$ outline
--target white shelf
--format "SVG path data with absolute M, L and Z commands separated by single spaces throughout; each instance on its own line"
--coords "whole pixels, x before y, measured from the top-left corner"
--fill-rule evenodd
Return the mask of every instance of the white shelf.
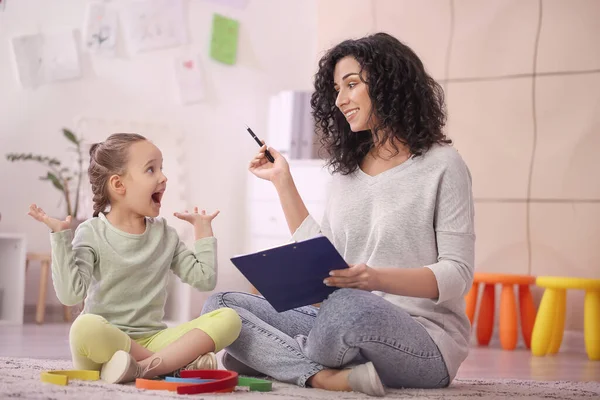
M 23 324 L 24 302 L 25 276 L 26 250 L 26 239 L 24 235 L 3 233 L 0 233 L 0 325 L 13 324 Z

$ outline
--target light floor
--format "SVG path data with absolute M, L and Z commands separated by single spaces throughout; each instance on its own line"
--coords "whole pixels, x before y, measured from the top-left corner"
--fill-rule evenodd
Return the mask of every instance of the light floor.
M 589 361 L 585 353 L 582 333 L 567 332 L 560 352 L 556 355 L 548 357 L 534 357 L 529 352 L 522 348 L 512 351 L 501 350 L 497 342 L 493 341 L 489 347 L 483 347 L 473 346 L 469 356 L 460 369 L 457 378 L 507 379 L 589 381 L 600 381 L 600 361 Z M 69 324 L 61 323 L 48 323 L 43 325 L 25 324 L 21 326 L 0 326 L 0 356 L 63 359 L 70 359 L 68 340 Z

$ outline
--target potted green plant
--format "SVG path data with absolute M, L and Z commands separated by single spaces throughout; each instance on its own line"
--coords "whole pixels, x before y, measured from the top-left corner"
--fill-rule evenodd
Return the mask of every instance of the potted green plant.
M 63 127 L 62 131 L 64 136 L 72 146 L 68 149 L 75 152 L 77 157 L 77 168 L 73 169 L 65 166 L 63 162 L 56 158 L 28 153 L 10 153 L 6 154 L 7 160 L 12 162 L 21 161 L 34 161 L 43 165 L 48 169 L 45 176 L 41 176 L 40 179 L 51 182 L 54 187 L 62 193 L 66 206 L 64 218 L 69 215 L 71 216 L 75 225 L 77 225 L 77 217 L 79 209 L 81 182 L 83 178 L 83 166 L 82 139 L 77 137 L 73 132 Z

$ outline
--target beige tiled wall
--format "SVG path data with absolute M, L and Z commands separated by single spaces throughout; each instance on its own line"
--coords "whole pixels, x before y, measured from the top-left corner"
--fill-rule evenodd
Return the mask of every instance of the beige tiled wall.
M 536 107 L 538 127 L 538 139 L 532 179 L 532 197 L 536 198 L 600 200 L 600 72 L 585 74 L 585 73 L 561 76 L 546 76 L 538 77 L 536 83 Z M 600 8 L 598 8 L 598 26 L 596 47 L 600 47 Z M 597 63 L 600 69 L 600 54 Z M 600 272 L 600 264 L 596 270 Z
M 422 59 L 431 75 L 442 83 L 446 89 L 449 117 L 447 130 L 472 172 L 476 211 L 476 267 L 479 271 L 600 278 L 600 1 L 593 0 L 320 0 L 318 6 L 318 45 L 321 52 L 341 40 L 379 31 L 388 32 L 411 46 Z M 568 295 L 569 316 L 566 329 L 582 329 L 583 293 L 573 292 Z M 536 301 L 542 292 L 536 289 Z
M 530 164 L 533 145 L 532 128 L 531 79 L 517 78 L 509 80 L 498 80 L 467 82 L 447 82 L 448 120 L 447 131 L 471 169 L 473 180 L 473 190 L 475 198 L 496 199 L 524 199 L 527 194 L 528 175 L 527 171 Z
M 445 79 L 446 59 L 446 46 L 448 42 L 451 22 L 448 16 L 450 12 L 450 5 L 449 1 L 429 0 L 420 1 L 408 0 L 380 0 L 372 3 L 376 30 L 391 33 L 409 43 L 413 49 L 419 48 L 419 55 L 431 76 L 437 79 Z
M 539 44 L 537 72 L 582 71 L 600 69 L 600 47 L 599 43 L 600 31 L 600 3 L 596 0 L 543 0 L 543 20 Z

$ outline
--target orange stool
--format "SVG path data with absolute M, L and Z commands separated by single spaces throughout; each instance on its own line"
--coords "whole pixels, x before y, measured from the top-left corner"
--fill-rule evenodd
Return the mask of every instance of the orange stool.
M 506 350 L 512 350 L 516 348 L 518 336 L 517 308 L 514 285 L 518 285 L 519 305 L 521 320 L 521 328 L 524 341 L 527 348 L 531 347 L 531 337 L 536 315 L 535 307 L 529 286 L 535 283 L 535 277 L 527 275 L 516 275 L 489 273 L 475 273 L 472 287 L 465 298 L 467 315 L 472 325 L 474 318 L 478 298 L 479 284 L 483 284 L 484 288 L 479 307 L 479 313 L 477 327 L 477 338 L 480 345 L 488 345 L 493 332 L 495 307 L 495 284 L 502 284 L 500 307 L 499 335 L 502 348 Z

